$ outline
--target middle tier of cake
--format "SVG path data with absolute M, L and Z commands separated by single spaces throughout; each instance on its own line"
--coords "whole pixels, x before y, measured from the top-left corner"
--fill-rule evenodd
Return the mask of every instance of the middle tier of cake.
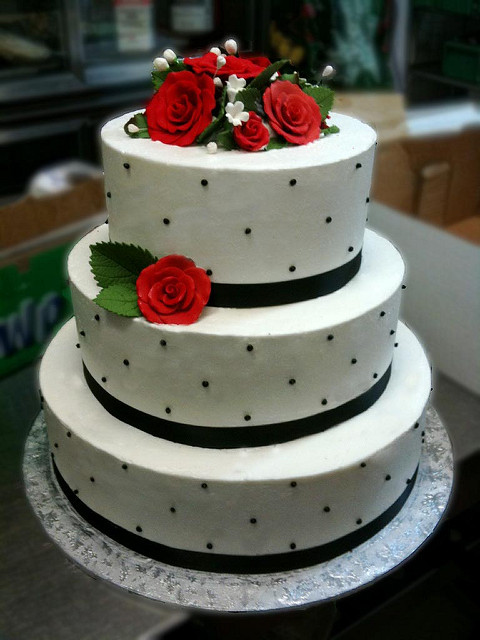
M 90 244 L 108 240 L 108 226 L 104 225 L 91 232 L 76 245 L 69 258 L 69 274 L 78 332 L 78 347 L 81 351 L 87 381 L 94 394 L 111 413 L 151 433 L 196 446 L 216 446 L 237 446 L 286 441 L 338 423 L 373 404 L 387 384 L 395 344 L 404 265 L 398 252 L 388 241 L 371 232 L 366 232 L 361 269 L 346 286 L 332 294 L 302 302 L 279 306 L 245 309 L 206 307 L 197 323 L 186 326 L 151 324 L 143 318 L 125 318 L 101 309 L 94 301 L 99 289 L 89 269 Z

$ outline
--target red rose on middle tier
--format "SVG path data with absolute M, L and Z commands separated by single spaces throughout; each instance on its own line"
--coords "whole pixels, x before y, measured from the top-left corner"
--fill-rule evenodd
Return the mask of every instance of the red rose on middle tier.
M 269 133 L 262 120 L 254 111 L 250 111 L 248 121 L 239 126 L 235 126 L 233 129 L 233 138 L 239 147 L 247 151 L 258 151 L 267 145 L 269 141 Z
M 170 255 L 162 258 L 155 263 L 143 269 L 137 278 L 136 285 L 139 309 L 147 320 L 154 323 L 165 324 L 188 325 L 196 321 L 209 299 L 211 288 L 211 282 L 205 271 L 195 265 L 193 261 L 183 256 L 177 255 Z
M 169 72 L 165 80 L 148 104 L 145 112 L 149 134 L 152 140 L 158 140 L 166 144 L 182 146 L 187 146 L 193 143 L 197 137 L 212 121 L 212 112 L 216 105 L 215 96 L 215 86 L 212 78 L 205 74 L 197 75 L 189 71 Z
M 286 81 L 277 80 L 266 89 L 263 98 L 265 112 L 272 128 L 288 142 L 299 145 L 317 140 L 320 134 L 321 116 L 320 108 L 313 98 L 302 91 L 299 85 Z
M 217 71 L 217 54 L 209 52 L 199 57 L 194 57 L 184 58 L 183 62 L 191 68 L 195 74 L 206 73 L 217 76 L 224 80 L 234 73 L 239 78 L 243 78 L 248 79 L 253 78 L 260 74 L 264 69 L 270 65 L 270 61 L 266 58 L 262 57 L 245 58 L 232 55 L 225 55 L 226 64 Z

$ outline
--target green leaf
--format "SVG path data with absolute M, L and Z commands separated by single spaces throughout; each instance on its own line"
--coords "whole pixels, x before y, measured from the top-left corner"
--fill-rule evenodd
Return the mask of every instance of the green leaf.
M 103 288 L 114 284 L 135 283 L 141 271 L 146 267 L 156 262 L 156 258 L 148 251 L 137 246 L 114 242 L 102 242 L 94 245 L 90 245 L 91 252 L 90 263 L 92 272 L 98 284 Z
M 217 138 L 217 143 L 222 147 L 227 150 L 231 150 L 235 148 L 235 144 L 233 136 L 233 127 L 224 129 L 222 132 L 220 132 Z
M 284 73 L 281 75 L 281 79 L 284 80 L 289 81 L 294 84 L 300 84 L 299 80 L 299 76 L 297 72 L 293 72 L 295 73 L 288 74 Z
M 196 143 L 200 144 L 208 142 L 209 140 L 217 130 L 225 121 L 224 117 L 225 113 L 225 106 L 226 86 L 222 93 L 220 100 L 220 106 L 218 114 L 196 139 Z
M 284 148 L 290 146 L 288 142 L 280 138 L 271 138 L 267 146 L 267 150 L 271 150 Z
M 250 83 L 249 88 L 255 88 L 261 91 L 265 89 L 268 85 L 270 81 L 271 76 L 276 72 L 280 70 L 285 64 L 289 63 L 289 60 L 283 59 L 279 60 L 272 64 L 263 71 Z
M 187 69 L 187 65 L 184 62 L 177 58 L 174 62 L 170 64 L 170 71 L 177 72 L 182 71 Z
M 131 118 L 128 121 L 124 126 L 124 130 L 130 137 L 135 138 L 149 138 L 148 127 L 145 112 L 141 113 L 137 113 Z M 130 132 L 127 127 L 132 124 L 138 127 L 139 131 L 135 132 Z
M 138 317 L 142 315 L 138 307 L 137 294 L 135 283 L 125 283 L 123 284 L 113 284 L 103 289 L 97 296 L 94 301 L 101 307 L 118 315 L 129 317 Z
M 250 86 L 238 92 L 235 97 L 235 101 L 241 101 L 244 105 L 244 110 L 248 112 L 251 111 L 257 111 L 257 103 L 260 99 L 261 95 L 259 89 L 253 88 Z
M 331 134 L 338 133 L 340 130 L 338 126 L 334 125 L 331 126 L 325 129 L 322 129 L 321 132 L 326 135 Z
M 305 93 L 313 98 L 320 108 L 322 119 L 326 117 L 333 106 L 334 98 L 334 91 L 325 86 L 318 86 L 310 85 L 306 84 L 303 88 Z

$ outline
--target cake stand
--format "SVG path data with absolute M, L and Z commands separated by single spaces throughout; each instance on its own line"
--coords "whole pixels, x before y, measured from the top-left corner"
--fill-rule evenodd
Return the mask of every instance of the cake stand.
M 327 638 L 334 619 L 335 600 L 377 580 L 403 563 L 430 537 L 445 511 L 453 484 L 453 456 L 449 437 L 436 412 L 428 408 L 423 449 L 416 483 L 405 505 L 393 520 L 372 538 L 347 553 L 312 567 L 277 573 L 242 575 L 213 573 L 174 567 L 148 558 L 126 548 L 102 534 L 80 517 L 58 487 L 52 471 L 45 422 L 41 413 L 36 420 L 26 442 L 24 461 L 24 475 L 27 497 L 48 535 L 72 560 L 88 573 L 129 592 L 163 604 L 183 609 L 202 622 L 200 638 L 303 638 Z

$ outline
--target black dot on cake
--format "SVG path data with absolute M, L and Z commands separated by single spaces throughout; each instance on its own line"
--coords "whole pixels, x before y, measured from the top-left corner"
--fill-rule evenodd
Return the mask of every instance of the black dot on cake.
M 294 550 L 296 549 L 296 545 L 293 541 L 291 544 L 290 542 L 290 549 Z
M 213 271 L 210 269 L 206 269 L 206 273 L 209 277 L 210 276 L 213 274 Z
M 104 384 L 107 380 L 107 379 L 104 375 L 101 379 L 101 380 Z
M 368 196 L 366 199 L 366 200 L 367 205 L 370 201 L 370 199 Z
M 295 488 L 297 486 L 297 482 L 296 481 L 292 481 L 290 484 L 291 487 Z
M 396 348 L 400 345 L 399 344 L 397 341 L 394 345 L 395 349 Z
M 244 420 L 246 421 L 250 421 L 251 419 L 251 415 L 249 414 L 245 414 L 244 416 Z
M 359 518 L 356 520 L 356 524 L 359 525 L 363 524 L 362 523 L 362 519 L 360 518 Z
M 289 182 L 290 186 L 295 186 L 297 184 L 297 180 L 294 178 L 292 178 Z
M 128 465 L 125 463 L 122 464 L 122 469 L 125 470 L 129 469 L 128 468 Z
M 171 508 L 170 506 L 170 512 L 172 513 L 176 513 L 176 508 L 172 506 Z
M 328 342 L 329 341 L 332 341 L 334 339 L 334 335 L 333 334 L 329 334 L 327 337 Z
M 207 380 L 203 380 L 202 382 L 202 386 L 205 388 L 209 387 L 209 382 Z
M 90 478 L 90 482 L 94 483 L 95 481 L 95 479 L 92 475 Z
M 72 435 L 70 431 L 66 431 L 68 432 L 66 434 L 68 438 L 71 438 L 71 434 Z
M 169 414 L 171 413 L 171 409 L 170 407 L 166 407 L 165 410 L 166 413 Z
M 204 482 L 204 483 L 201 484 L 202 489 L 206 489 L 208 488 L 208 484 Z
M 111 198 L 111 193 L 109 190 L 106 194 L 107 199 L 108 198 Z
M 296 379 L 292 378 L 290 379 L 289 380 L 289 384 L 293 386 L 294 385 L 296 384 Z
M 362 165 L 359 161 L 357 164 L 356 162 L 356 169 L 358 169 L 362 167 Z
M 331 510 L 331 509 L 328 505 L 324 507 L 323 510 L 325 513 L 329 513 Z
M 123 163 L 123 167 L 128 170 L 129 168 L 130 170 L 130 164 L 128 162 L 124 162 L 126 163 Z
M 95 314 L 94 318 L 97 322 L 101 319 L 100 318 L 99 314 Z
M 354 247 L 353 246 L 349 246 L 348 248 L 348 252 L 352 252 L 354 251 Z
M 205 187 L 208 186 L 208 180 L 206 179 L 202 179 L 201 181 L 201 185 Z
M 58 442 L 57 444 L 55 441 L 54 446 L 55 448 L 59 448 Z
M 325 399 L 322 399 L 321 404 L 325 406 L 326 404 L 327 406 L 327 399 L 323 398 Z
M 421 434 L 422 437 L 426 436 L 425 435 L 425 431 L 422 431 Z
M 206 544 L 206 548 L 210 550 L 213 549 L 213 544 L 210 542 Z
M 78 342 L 76 345 L 76 348 L 80 349 L 78 348 L 80 348 L 80 344 Z
M 403 283 L 401 288 L 404 289 L 402 290 L 406 289 L 406 285 L 404 284 Z
M 414 429 L 418 429 L 419 425 L 420 427 L 419 422 L 416 422 L 414 426 Z
M 128 359 L 124 359 L 123 362 L 123 363 L 125 366 L 129 366 L 129 364 L 130 364 Z
M 166 218 L 165 219 L 164 217 L 163 222 L 165 225 L 169 225 L 170 223 L 170 219 Z
M 141 533 L 143 530 L 141 526 L 137 525 L 136 527 L 136 531 L 139 533 Z
M 168 344 L 167 343 L 165 339 L 161 339 L 160 341 L 160 345 L 163 347 L 164 347 Z
M 366 466 L 366 462 L 361 462 L 360 465 L 361 468 L 365 468 Z
M 86 335 L 84 330 L 82 330 L 78 333 L 83 337 L 85 337 L 85 335 Z
M 391 479 L 391 475 L 389 474 L 388 473 L 385 477 L 385 481 L 390 481 Z
M 255 524 L 257 523 L 257 519 L 253 517 L 254 518 L 250 518 L 250 522 L 251 524 Z
M 292 272 L 296 271 L 296 267 L 293 265 L 292 264 L 289 268 L 289 271 Z
M 357 358 L 352 358 L 351 360 L 351 364 L 356 364 L 357 362 Z
M 246 348 L 247 351 L 250 352 L 254 350 L 254 348 L 252 344 L 248 344 Z
M 393 330 L 390 330 L 390 335 L 394 335 L 395 334 L 395 330 L 391 329 Z
M 380 313 L 380 317 L 384 317 L 386 314 L 386 312 L 382 310 Z
M 378 378 L 378 373 L 374 373 L 373 376 L 374 379 Z
M 332 217 L 330 216 L 328 216 L 325 220 L 326 223 L 328 224 L 332 222 Z
M 244 233 L 247 235 L 251 234 L 252 230 L 250 227 L 246 227 L 248 228 L 245 228 Z
M 72 492 L 76 495 L 78 495 L 79 491 L 80 490 L 76 489 Z

